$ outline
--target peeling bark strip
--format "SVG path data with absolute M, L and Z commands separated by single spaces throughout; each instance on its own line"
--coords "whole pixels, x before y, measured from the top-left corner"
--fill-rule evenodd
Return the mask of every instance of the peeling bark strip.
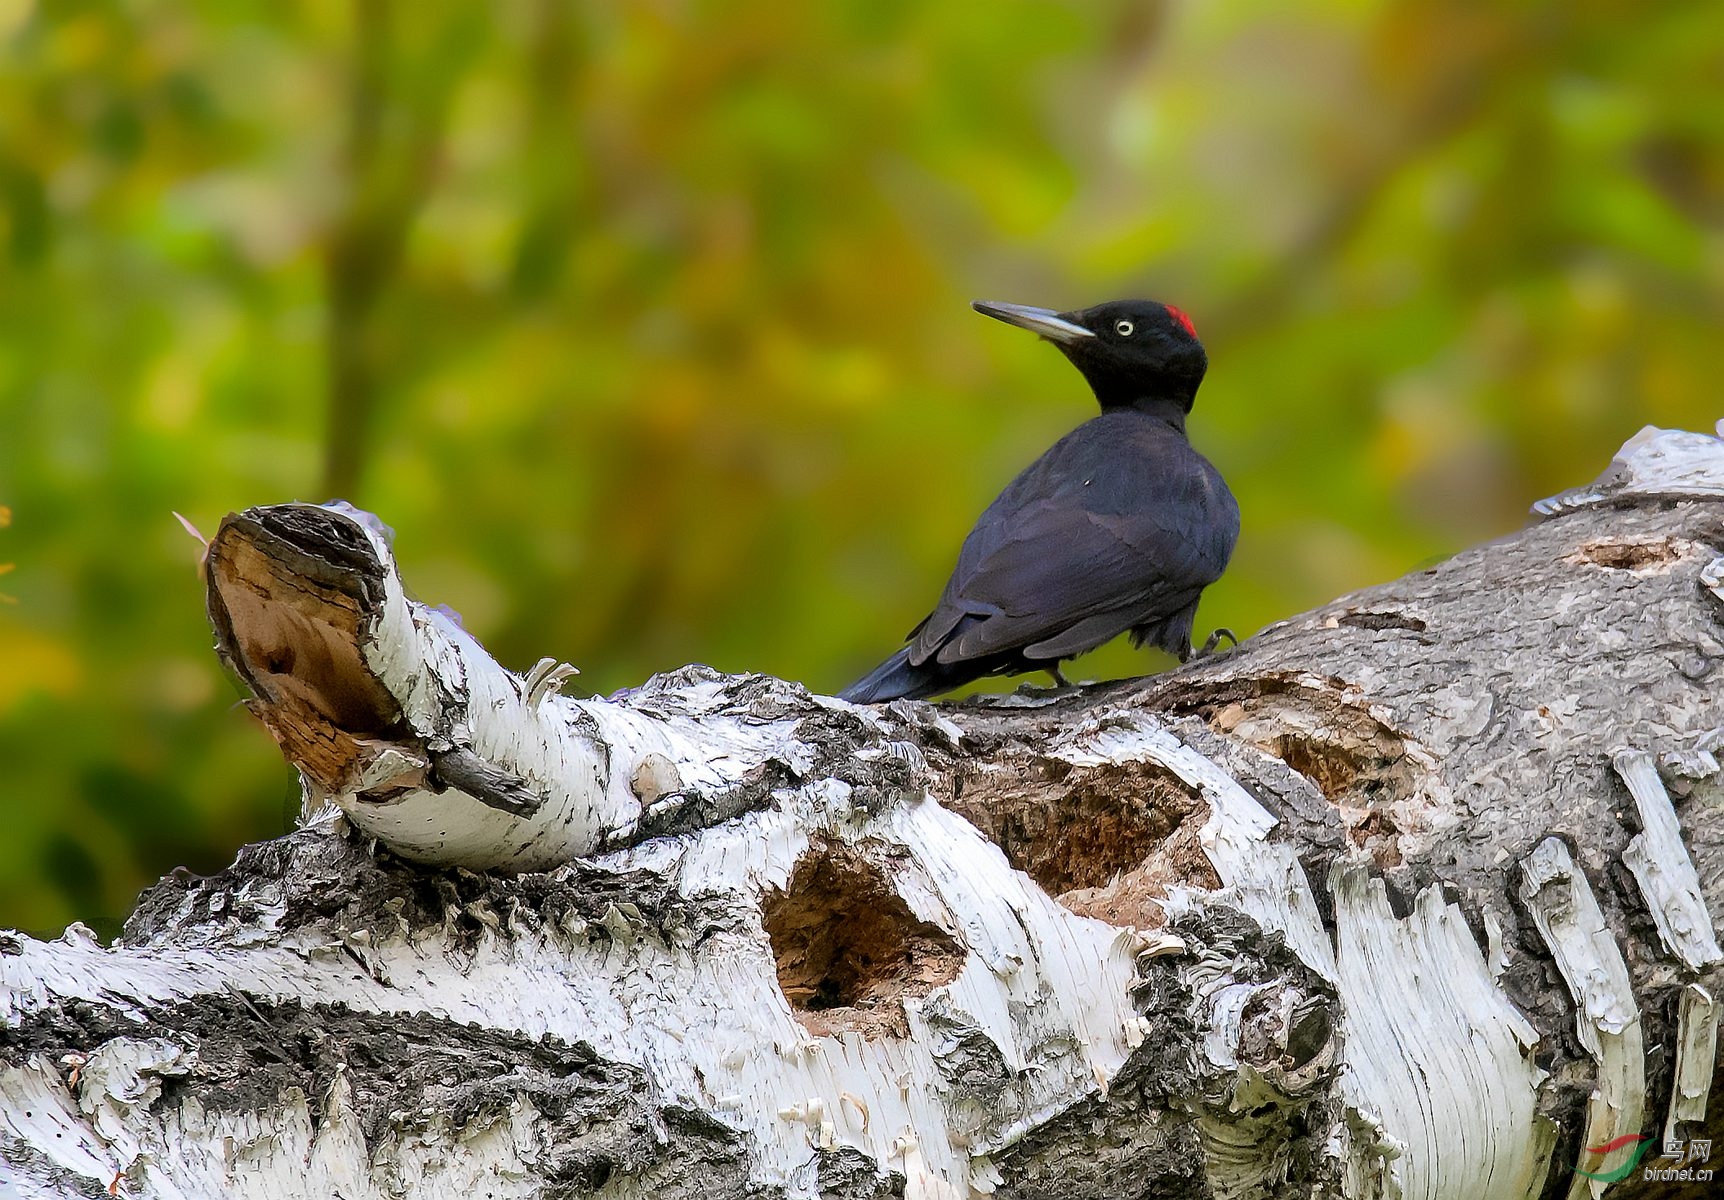
M 1626 962 L 1591 889 L 1562 839 L 1553 836 L 1540 841 L 1525 863 L 1520 893 L 1575 1003 L 1578 1039 L 1597 1065 L 1595 1084 L 1581 1141 L 1588 1151 L 1580 1166 L 1595 1174 L 1608 1171 L 1604 1156 L 1594 1149 L 1641 1130 L 1646 1090 L 1641 1019 Z M 1578 1198 L 1590 1189 L 1586 1179 L 1576 1176 L 1568 1195 Z
M 1663 946 L 1692 971 L 1697 972 L 1724 959 L 1701 890 L 1695 867 L 1683 843 L 1675 809 L 1647 752 L 1624 750 L 1614 756 L 1614 766 L 1636 800 L 1641 833 L 1630 840 L 1623 857 L 1658 928 Z
M 689 667 L 603 701 L 556 695 L 573 669 L 546 659 L 520 677 L 497 665 L 451 616 L 406 599 L 381 524 L 344 506 L 279 505 L 228 518 L 208 551 L 209 605 L 220 651 L 306 786 L 307 825 L 205 880 L 176 874 L 145 894 L 118 944 L 104 948 L 78 926 L 53 943 L 0 934 L 0 1185 L 38 1196 L 1097 1197 L 1534 1197 L 1599 1195 L 1630 1153 L 1589 1151 L 1614 1139 L 1716 1137 L 1724 808 L 1717 670 L 1724 656 L 1724 441 L 1644 430 L 1596 483 L 1538 506 L 1547 519 L 1510 538 L 1267 629 L 1233 652 L 1151 679 L 942 705 L 851 706 L 779 681 Z

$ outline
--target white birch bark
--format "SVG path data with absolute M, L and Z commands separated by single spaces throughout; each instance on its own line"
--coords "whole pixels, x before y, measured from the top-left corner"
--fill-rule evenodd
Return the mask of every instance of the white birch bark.
M 1709 1137 L 1716 1073 L 1724 830 L 1715 669 L 1724 659 L 1724 442 L 1707 435 L 1644 431 L 1596 483 L 1539 505 L 1544 519 L 1519 535 L 1267 629 L 1235 652 L 1151 679 L 945 705 L 852 706 L 776 680 L 687 668 L 605 700 L 558 696 L 568 671 L 548 661 L 517 677 L 446 616 L 407 599 L 380 525 L 345 507 L 275 506 L 227 520 L 206 560 L 217 646 L 306 784 L 307 824 L 207 880 L 175 875 L 145 894 L 119 943 L 103 948 L 77 926 L 53 943 L 0 934 L 0 1187 L 27 1196 L 593 1196 L 1524 1197 L 1597 1194 L 1625 1155 L 1586 1151 L 1620 1136 Z

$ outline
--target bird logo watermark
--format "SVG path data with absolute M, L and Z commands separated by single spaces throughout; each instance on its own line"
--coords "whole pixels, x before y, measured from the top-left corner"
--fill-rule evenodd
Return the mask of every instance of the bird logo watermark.
M 1711 1139 L 1692 1139 L 1685 1142 L 1681 1139 L 1666 1138 L 1658 1161 L 1670 1165 L 1648 1165 L 1641 1170 L 1645 1181 L 1674 1182 L 1710 1182 L 1715 1175 L 1710 1167 L 1697 1167 L 1692 1164 L 1710 1162 Z M 1607 1157 L 1630 1147 L 1632 1151 L 1624 1162 L 1609 1171 L 1592 1172 L 1576 1167 L 1574 1173 L 1600 1182 L 1615 1183 L 1627 1179 L 1639 1165 L 1653 1143 L 1651 1135 L 1639 1134 L 1619 1137 L 1600 1146 L 1588 1148 L 1588 1153 Z

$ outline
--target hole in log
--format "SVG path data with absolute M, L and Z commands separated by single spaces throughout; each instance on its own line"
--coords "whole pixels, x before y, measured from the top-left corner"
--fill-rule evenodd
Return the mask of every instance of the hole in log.
M 1363 708 L 1342 699 L 1339 681 L 1329 681 L 1333 688 L 1315 686 L 1307 680 L 1268 676 L 1230 681 L 1183 701 L 1174 711 L 1198 714 L 1211 728 L 1259 748 L 1307 778 L 1335 807 L 1353 843 L 1369 851 L 1380 866 L 1387 868 L 1402 862 L 1397 842 L 1401 831 L 1391 809 L 1416 791 L 1419 769 L 1409 755 L 1405 738 Z
M 1331 801 L 1350 798 L 1354 803 L 1404 799 L 1415 789 L 1411 766 L 1402 736 L 1357 705 L 1345 703 L 1337 693 L 1278 677 L 1233 681 L 1178 706 L 1174 711 L 1196 714 L 1215 730 L 1249 743 L 1279 759 L 1307 778 Z
M 1283 733 L 1262 739 L 1260 747 L 1281 760 L 1290 768 L 1306 777 L 1330 800 L 1342 798 L 1350 793 L 1366 767 L 1365 759 L 1340 743 L 1327 739 L 1290 733 Z
M 1585 543 L 1564 560 L 1579 565 L 1591 565 L 1607 569 L 1643 573 L 1657 573 L 1685 557 L 1691 548 L 1697 549 L 1693 543 L 1671 538 L 1639 541 L 1617 541 L 1603 540 Z
M 1291 1066 L 1297 1070 L 1308 1064 L 1332 1042 L 1334 1031 L 1333 1016 L 1328 1005 L 1321 998 L 1310 997 L 1295 1007 L 1291 1013 L 1286 1040 L 1286 1046 Z
M 867 1037 L 906 1036 L 908 1029 L 901 1001 L 906 996 L 923 996 L 956 977 L 966 957 L 961 946 L 944 930 L 915 916 L 891 886 L 883 871 L 850 847 L 831 842 L 816 844 L 797 864 L 786 889 L 769 893 L 763 907 L 763 923 L 773 948 L 781 988 L 803 1025 L 818 1036 L 853 1031 Z
M 281 645 L 257 651 L 262 670 L 271 674 L 286 675 L 291 673 L 297 657 L 291 646 Z
M 1058 759 L 1038 758 L 1026 763 L 1009 763 L 964 778 L 950 805 L 1001 848 L 1009 862 L 1072 911 L 1116 924 L 1155 928 L 1164 922 L 1158 901 L 1169 884 L 1215 889 L 1221 884 L 1197 842 L 1197 834 L 1209 811 L 1194 789 L 1156 763 L 1138 762 L 1079 768 Z
M 1427 624 L 1422 619 L 1394 611 L 1350 610 L 1335 619 L 1337 624 L 1371 631 L 1397 630 L 1418 633 L 1426 632 Z

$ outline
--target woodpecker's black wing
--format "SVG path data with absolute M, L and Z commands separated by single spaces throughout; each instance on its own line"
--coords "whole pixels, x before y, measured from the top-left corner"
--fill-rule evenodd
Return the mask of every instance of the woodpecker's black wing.
M 1104 412 L 1074 431 L 1024 471 L 983 514 L 967 540 L 938 607 L 911 635 L 907 659 L 912 666 L 975 667 L 968 679 L 1003 669 L 1022 669 L 1082 653 L 1129 629 L 1151 631 L 1184 613 L 1188 617 L 1178 633 L 1183 640 L 1199 593 L 1225 569 L 1238 533 L 1239 511 L 1218 472 L 1192 448 L 1181 430 L 1141 413 Z

